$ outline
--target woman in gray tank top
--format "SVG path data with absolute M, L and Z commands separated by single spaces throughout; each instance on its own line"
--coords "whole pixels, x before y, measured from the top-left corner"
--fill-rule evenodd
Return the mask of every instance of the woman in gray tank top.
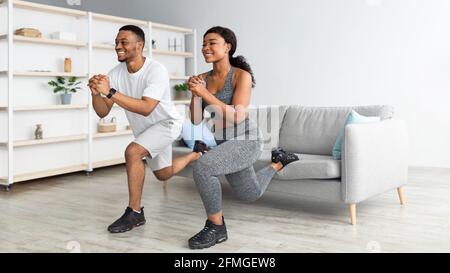
M 222 27 L 213 27 L 204 34 L 202 52 L 206 62 L 213 64 L 213 71 L 189 78 L 189 88 L 193 95 L 190 106 L 192 123 L 199 124 L 203 119 L 204 110 L 210 113 L 213 125 L 212 129 L 218 146 L 205 152 L 194 164 L 193 177 L 202 199 L 207 215 L 205 227 L 189 240 L 189 247 L 195 249 L 205 248 L 227 240 L 227 233 L 222 210 L 222 200 L 221 185 L 218 177 L 224 175 L 238 198 L 247 201 L 254 201 L 261 197 L 275 173 L 291 162 L 299 159 L 297 156 L 279 149 L 272 151 L 272 164 L 256 172 L 252 166 L 260 156 L 262 151 L 262 138 L 255 121 L 248 119 L 248 109 L 252 88 L 256 84 L 250 66 L 242 56 L 232 57 L 236 50 L 237 41 L 234 33 L 229 29 Z

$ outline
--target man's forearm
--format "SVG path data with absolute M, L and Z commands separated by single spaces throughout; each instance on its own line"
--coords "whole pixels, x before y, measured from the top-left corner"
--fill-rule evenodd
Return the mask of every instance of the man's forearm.
M 95 111 L 100 118 L 102 118 L 108 115 L 110 110 L 104 98 L 99 95 L 92 95 L 92 101 L 93 107 Z
M 128 111 L 139 114 L 144 116 L 148 116 L 152 112 L 159 102 L 159 101 L 155 100 L 151 103 L 142 99 L 138 99 L 127 96 L 118 91 L 111 98 L 112 101 Z

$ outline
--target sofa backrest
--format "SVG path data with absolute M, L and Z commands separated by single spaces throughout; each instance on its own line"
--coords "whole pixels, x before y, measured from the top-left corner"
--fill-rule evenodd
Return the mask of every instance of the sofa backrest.
M 270 150 L 275 147 L 279 147 L 279 135 L 282 122 L 287 108 L 283 106 L 272 105 L 268 106 L 264 105 L 251 105 L 249 108 L 249 114 L 251 119 L 257 121 L 258 127 L 262 134 L 264 143 L 263 148 L 265 150 Z
M 364 116 L 379 116 L 383 119 L 393 118 L 393 107 L 388 105 L 374 105 L 372 106 L 340 107 L 313 107 L 291 106 L 284 106 L 285 110 L 284 118 L 281 126 L 279 140 L 279 146 L 287 151 L 299 153 L 325 155 L 331 155 L 333 146 L 340 131 L 343 128 L 347 115 L 353 110 Z

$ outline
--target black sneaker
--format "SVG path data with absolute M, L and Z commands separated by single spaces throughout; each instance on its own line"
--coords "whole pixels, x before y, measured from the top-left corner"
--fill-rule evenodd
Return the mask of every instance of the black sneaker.
M 196 140 L 193 148 L 193 152 L 195 152 L 203 154 L 210 149 L 208 147 L 207 144 L 202 141 L 198 140 Z
M 127 207 L 124 214 L 117 220 L 108 227 L 108 231 L 112 233 L 120 233 L 128 231 L 134 228 L 145 224 L 146 222 L 143 207 L 141 209 L 141 213 L 138 213 L 134 211 L 129 207 Z
M 224 242 L 228 239 L 226 227 L 224 219 L 222 217 L 223 223 L 222 225 L 216 225 L 209 220 L 206 221 L 205 226 L 201 231 L 191 238 L 190 238 L 188 242 L 189 244 L 189 248 L 194 249 L 199 249 L 208 248 L 216 244 Z
M 283 149 L 279 148 L 275 148 L 277 149 L 272 150 L 272 155 L 271 159 L 273 163 L 277 163 L 279 162 L 282 155 L 282 154 L 286 153 Z
M 283 166 L 283 168 L 287 165 L 292 162 L 300 160 L 299 159 L 299 158 L 296 154 L 289 152 L 284 152 L 279 158 L 279 162 L 281 162 Z

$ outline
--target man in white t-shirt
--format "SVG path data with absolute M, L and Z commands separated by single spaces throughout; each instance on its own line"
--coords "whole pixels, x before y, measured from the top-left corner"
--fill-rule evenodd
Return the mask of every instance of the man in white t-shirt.
M 156 177 L 164 182 L 191 162 L 199 158 L 206 148 L 202 144 L 195 147 L 193 152 L 185 156 L 177 158 L 172 162 L 172 142 L 177 139 L 181 131 L 183 119 L 177 111 L 171 99 L 170 93 L 168 72 L 163 65 L 142 55 L 145 42 L 145 34 L 141 28 L 131 25 L 121 27 L 114 43 L 119 64 L 106 75 L 95 75 L 89 81 L 89 86 L 91 90 L 93 106 L 98 116 L 102 118 L 108 115 L 112 107 L 115 103 L 124 109 L 134 135 L 136 139 L 125 149 L 125 155 L 128 181 L 129 197 L 129 204 L 122 216 L 107 228 L 112 233 L 124 232 L 130 230 L 134 227 L 145 224 L 144 212 L 141 203 L 142 192 L 145 176 L 145 166 L 142 159 L 146 157 L 149 165 Z

